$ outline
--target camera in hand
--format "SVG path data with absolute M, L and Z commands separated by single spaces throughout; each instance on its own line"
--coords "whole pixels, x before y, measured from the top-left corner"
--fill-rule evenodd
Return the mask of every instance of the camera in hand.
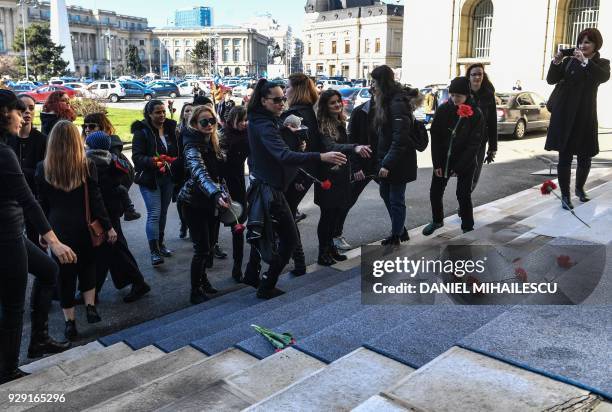
M 564 57 L 570 57 L 574 55 L 575 49 L 576 48 L 569 48 L 565 49 L 560 49 L 560 51 Z

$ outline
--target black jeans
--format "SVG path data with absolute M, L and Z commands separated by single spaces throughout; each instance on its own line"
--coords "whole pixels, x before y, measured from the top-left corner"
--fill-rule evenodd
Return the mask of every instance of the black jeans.
M 559 186 L 563 196 L 568 197 L 570 196 L 571 167 L 574 155 L 569 151 L 560 151 L 557 168 Z M 582 183 L 583 185 L 586 180 L 591 166 L 591 157 L 582 155 L 577 155 L 577 171 L 576 169 L 577 187 L 579 184 L 579 177 L 582 173 L 584 181 Z
M 351 200 L 350 204 L 348 208 L 342 210 L 334 228 L 333 234 L 333 238 L 342 236 L 345 221 L 350 210 L 356 203 L 360 195 L 372 179 L 368 178 L 361 181 L 356 181 L 351 184 Z
M 214 215 L 213 211 L 199 208 L 195 208 L 187 204 L 183 204 L 183 217 L 190 231 L 194 252 L 191 263 L 191 283 L 192 291 L 202 286 L 202 282 L 203 276 L 206 276 L 206 262 L 212 252 L 211 249 L 214 244 L 215 238 L 215 228 L 218 228 L 218 218 Z
M 471 197 L 471 191 L 473 179 L 474 168 L 471 169 L 465 173 L 458 175 L 456 194 L 458 199 L 462 223 L 461 226 L 462 229 L 473 229 L 474 222 L 473 213 L 473 207 Z M 438 223 L 442 223 L 444 219 L 443 202 L 443 197 L 446 186 L 448 182 L 449 178 L 439 177 L 433 173 L 430 189 L 430 200 L 432 208 L 433 222 Z
M 344 211 L 344 209 L 336 208 L 321 208 L 320 219 L 317 228 L 317 232 L 319 243 L 319 250 L 322 251 L 333 244 L 333 234 L 335 229 L 338 225 Z

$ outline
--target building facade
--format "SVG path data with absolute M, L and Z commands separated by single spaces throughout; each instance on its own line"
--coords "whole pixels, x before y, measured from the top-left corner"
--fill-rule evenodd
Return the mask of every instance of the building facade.
M 191 56 L 192 51 L 197 41 L 204 40 L 211 43 L 216 56 L 213 71 L 222 75 L 245 75 L 249 74 L 260 75 L 267 71 L 267 64 L 268 38 L 253 29 L 229 26 L 197 28 L 165 28 L 153 29 L 153 37 L 160 41 L 159 48 L 154 47 L 153 54 L 158 59 L 156 67 L 170 65 L 171 71 L 176 72 L 176 68 L 180 67 L 185 73 L 194 73 L 195 69 Z
M 354 79 L 367 79 L 374 68 L 381 65 L 388 65 L 395 69 L 400 68 L 402 63 L 401 59 L 404 21 L 404 6 L 377 3 L 373 0 L 309 0 L 306 6 L 306 12 L 303 32 L 304 52 L 303 64 L 305 73 L 312 75 L 341 76 Z
M 213 25 L 213 9 L 209 7 L 194 7 L 190 9 L 175 10 L 175 19 L 174 23 L 175 27 L 209 27 Z
M 560 45 L 575 46 L 578 32 L 588 27 L 597 27 L 602 33 L 604 40 L 601 56 L 612 58 L 612 1 L 586 0 L 462 0 L 447 1 L 435 0 L 426 2 L 421 0 L 406 0 L 405 7 L 410 10 L 404 21 L 402 81 L 420 86 L 432 83 L 443 83 L 456 76 L 464 74 L 467 66 L 475 62 L 483 63 L 497 90 L 503 91 L 510 90 L 516 81 L 520 80 L 524 90 L 529 89 L 548 97 L 553 87 L 546 83 L 546 75 L 553 56 Z M 600 87 L 598 106 L 601 126 L 603 121 L 612 127 L 612 84 L 608 82 Z M 426 58 L 414 57 L 421 54 L 425 43 L 428 50 Z

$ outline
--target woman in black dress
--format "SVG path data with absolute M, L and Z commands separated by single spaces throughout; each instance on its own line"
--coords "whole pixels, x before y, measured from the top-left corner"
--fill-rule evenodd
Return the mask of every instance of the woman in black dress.
M 58 270 L 57 264 L 24 236 L 24 215 L 40 234 L 46 244 L 62 265 L 76 263 L 77 257 L 71 248 L 61 243 L 52 229 L 29 188 L 14 152 L 6 143 L 7 137 L 18 133 L 22 120 L 21 114 L 25 109 L 14 93 L 6 90 L 0 90 L 0 181 L 0 372 L 0 384 L 26 375 L 18 369 L 28 271 L 35 276 L 31 299 L 32 310 L 31 315 L 32 329 L 31 340 L 28 352 L 28 357 L 37 357 L 47 353 L 57 353 L 69 348 L 70 344 L 53 341 L 48 334 L 48 318 Z

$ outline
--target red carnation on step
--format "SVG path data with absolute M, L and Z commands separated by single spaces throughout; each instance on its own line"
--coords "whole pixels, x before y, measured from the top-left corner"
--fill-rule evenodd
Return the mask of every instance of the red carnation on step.
M 557 189 L 557 185 L 551 180 L 546 180 L 542 185 L 540 189 L 542 195 L 546 195 L 551 194 L 553 190 Z
M 332 186 L 332 184 L 330 180 L 328 178 L 320 183 L 321 188 L 324 190 L 329 190 Z
M 566 255 L 561 255 L 557 257 L 557 265 L 561 267 L 567 269 L 571 268 L 574 264 L 571 260 L 570 256 Z
M 474 112 L 471 106 L 466 104 L 460 104 L 458 107 L 457 112 L 458 116 L 462 118 L 468 118 L 472 116 L 473 116 Z
M 516 278 L 522 282 L 526 282 L 527 280 L 527 274 L 526 270 L 520 267 L 515 269 L 515 274 Z

